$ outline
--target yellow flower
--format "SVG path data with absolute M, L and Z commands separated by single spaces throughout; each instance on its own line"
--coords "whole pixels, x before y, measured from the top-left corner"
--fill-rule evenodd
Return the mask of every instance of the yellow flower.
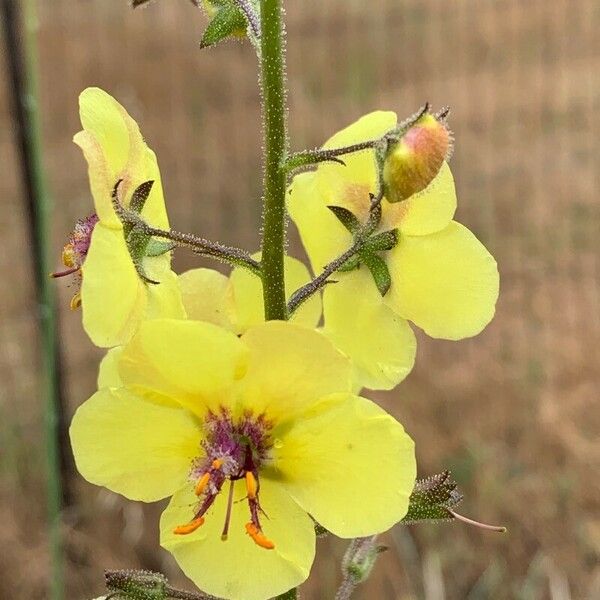
M 445 161 L 438 174 L 424 190 L 394 204 L 383 200 L 380 230 L 398 229 L 400 241 L 393 249 L 383 254 L 392 279 L 389 292 L 382 299 L 366 267 L 334 275 L 338 283 L 329 285 L 324 290 L 324 332 L 354 361 L 357 383 L 373 389 L 391 389 L 409 373 L 414 363 L 416 342 L 407 321 L 411 321 L 432 337 L 456 340 L 476 335 L 488 324 L 494 314 L 499 284 L 496 262 L 486 249 L 467 228 L 452 219 L 457 206 L 453 177 Z M 326 206 L 337 205 L 348 209 L 364 223 L 370 208 L 369 193 L 377 193 L 377 180 L 373 151 L 368 150 L 342 157 L 347 166 L 324 162 L 314 171 L 297 175 L 290 186 L 288 206 L 291 216 L 298 228 L 315 272 L 351 246 L 353 238 Z M 367 115 L 335 135 L 325 144 L 325 148 L 343 147 L 362 141 L 379 138 L 397 125 L 396 113 L 379 111 Z
M 159 319 L 145 322 L 117 359 L 121 387 L 101 389 L 78 409 L 71 426 L 70 435 L 78 469 L 86 479 L 132 499 L 149 502 L 172 496 L 161 520 L 161 544 L 173 554 L 186 574 L 205 592 L 237 600 L 263 600 L 284 592 L 306 580 L 314 558 L 315 536 L 313 519 L 336 535 L 347 538 L 370 535 L 387 530 L 405 515 L 416 472 L 413 443 L 400 424 L 374 403 L 350 392 L 351 373 L 348 361 L 321 333 L 289 322 L 269 322 L 250 329 L 242 336 L 202 321 Z
M 159 170 L 155 155 L 146 145 L 136 123 L 119 103 L 107 93 L 97 88 L 87 88 L 80 96 L 80 114 L 83 130 L 74 136 L 74 141 L 82 150 L 88 164 L 90 184 L 95 206 L 96 221 L 88 233 L 85 251 L 77 256 L 77 269 L 81 270 L 81 299 L 84 329 L 97 346 L 109 347 L 128 342 L 142 319 L 160 317 L 185 318 L 175 274 L 170 269 L 170 252 L 154 257 L 143 257 L 141 266 L 149 278 L 160 283 L 151 285 L 143 281 L 138 274 L 128 248 L 122 224 L 113 209 L 111 195 L 117 181 L 122 180 L 118 190 L 120 201 L 127 207 L 134 192 L 141 183 L 155 181 L 141 213 L 142 218 L 151 225 L 165 229 L 169 227 L 164 201 Z
M 243 268 L 239 267 L 234 269 L 228 277 L 213 269 L 203 268 L 192 269 L 178 276 L 183 303 L 187 314 L 190 319 L 210 322 L 241 335 L 251 327 L 264 321 L 262 286 L 260 279 Z M 284 265 L 286 290 L 288 298 L 298 288 L 310 281 L 309 271 L 302 262 L 286 255 Z M 291 321 L 309 327 L 316 327 L 321 317 L 321 300 L 317 294 L 300 307 L 293 315 Z M 260 252 L 252 256 L 260 261 Z

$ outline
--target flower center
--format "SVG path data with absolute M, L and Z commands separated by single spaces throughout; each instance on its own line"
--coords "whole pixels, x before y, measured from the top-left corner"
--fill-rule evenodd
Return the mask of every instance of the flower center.
M 70 306 L 73 310 L 80 306 L 81 302 L 80 288 L 81 284 L 81 268 L 84 262 L 90 247 L 92 233 L 96 224 L 99 220 L 96 214 L 94 213 L 86 217 L 77 221 L 67 243 L 63 248 L 62 255 L 62 262 L 67 268 L 66 270 L 52 273 L 51 276 L 55 278 L 76 274 L 76 292 L 71 300 Z
M 190 476 L 198 502 L 191 521 L 174 529 L 174 534 L 185 535 L 196 531 L 205 521 L 204 515 L 210 508 L 225 485 L 229 482 L 228 497 L 223 531 L 221 537 L 223 541 L 227 540 L 231 517 L 233 501 L 233 490 L 235 481 L 244 480 L 250 520 L 245 526 L 246 532 L 257 545 L 265 549 L 273 549 L 275 544 L 264 535 L 260 521 L 260 516 L 265 514 L 260 505 L 260 485 L 259 472 L 262 465 L 269 460 L 272 443 L 270 433 L 273 424 L 262 414 L 257 416 L 247 411 L 241 418 L 233 419 L 229 411 L 222 407 L 218 413 L 209 412 L 204 423 L 205 437 L 201 445 L 205 455 L 193 461 Z

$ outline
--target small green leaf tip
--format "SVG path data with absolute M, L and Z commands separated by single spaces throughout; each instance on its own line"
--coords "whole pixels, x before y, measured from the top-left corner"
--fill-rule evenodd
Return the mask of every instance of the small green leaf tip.
M 343 207 L 339 206 L 329 205 L 327 208 L 333 213 L 340 222 L 351 234 L 355 235 L 361 230 L 361 225 L 359 221 L 355 215 L 349 210 Z

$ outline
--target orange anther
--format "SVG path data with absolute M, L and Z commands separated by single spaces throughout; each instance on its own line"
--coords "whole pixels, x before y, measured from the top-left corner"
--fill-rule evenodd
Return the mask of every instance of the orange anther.
M 262 533 L 258 533 L 257 535 L 253 537 L 254 542 L 259 546 L 265 549 L 270 550 L 275 549 L 275 544 L 270 540 L 265 537 Z
M 197 517 L 187 524 L 178 526 L 173 530 L 173 533 L 179 535 L 184 535 L 189 534 L 193 532 L 199 528 L 205 521 L 203 517 Z
M 212 468 L 215 469 L 220 469 L 223 463 L 223 460 L 221 459 L 214 459 L 212 463 Z
M 245 527 L 247 532 L 253 540 L 258 546 L 268 550 L 275 549 L 275 544 L 270 540 L 252 523 L 247 523 Z
M 248 522 L 245 526 L 247 532 L 250 536 L 254 536 L 258 533 L 258 529 L 252 522 Z
M 246 482 L 247 494 L 248 498 L 254 500 L 256 497 L 258 487 L 256 479 L 251 471 L 246 471 L 245 476 Z
M 199 496 L 201 495 L 208 484 L 210 480 L 210 474 L 208 473 L 204 473 L 200 479 L 198 481 L 195 487 L 195 493 L 198 497 Z

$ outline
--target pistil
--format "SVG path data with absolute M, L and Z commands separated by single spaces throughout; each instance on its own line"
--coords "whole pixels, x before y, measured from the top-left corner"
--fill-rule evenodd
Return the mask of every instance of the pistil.
M 234 480 L 230 480 L 230 484 L 228 497 L 226 514 L 224 526 L 221 536 L 221 541 L 226 541 L 228 538 L 228 532 L 231 519 L 233 500 Z

